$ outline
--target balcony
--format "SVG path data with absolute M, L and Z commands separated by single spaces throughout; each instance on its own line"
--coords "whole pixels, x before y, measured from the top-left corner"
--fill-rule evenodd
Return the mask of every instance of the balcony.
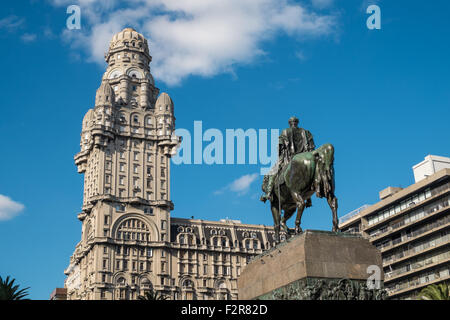
M 420 250 L 414 248 L 407 250 L 404 251 L 397 254 L 393 258 L 392 255 L 388 261 L 387 259 L 383 261 L 383 267 L 386 267 L 390 265 L 402 262 L 411 258 L 415 256 L 421 255 L 425 253 L 427 253 L 436 249 L 441 248 L 449 244 L 450 244 L 450 240 L 447 240 L 443 242 L 439 243 L 438 242 L 439 239 L 436 239 L 436 244 L 432 245 L 428 244 L 427 248 Z
M 439 190 L 439 193 L 435 194 L 428 198 L 422 201 L 404 209 L 377 222 L 370 225 L 366 223 L 362 223 L 362 230 L 367 233 L 371 233 L 368 231 L 378 228 L 382 225 L 388 222 L 400 217 L 413 211 L 419 207 L 422 207 L 432 202 L 437 199 L 450 193 L 450 189 L 448 188 L 446 183 L 446 189 L 442 190 Z M 363 217 L 362 222 L 368 217 Z
M 408 283 L 403 284 L 394 289 L 390 290 L 388 290 L 389 296 L 389 297 L 393 297 L 412 291 L 414 291 L 435 283 L 444 282 L 450 279 L 450 276 L 446 276 L 448 277 L 439 278 L 429 282 L 424 283 L 414 282 L 414 284 Z
M 399 271 L 395 271 L 391 274 L 393 275 L 388 275 L 388 273 L 385 274 L 384 284 L 385 282 L 385 284 L 395 280 L 402 279 L 400 278 L 406 277 L 418 272 L 444 264 L 450 262 L 450 257 L 446 257 L 441 259 L 436 259 L 439 261 L 429 263 L 429 262 L 424 261 L 413 264 L 410 271 L 404 272 Z
M 433 223 L 430 227 L 425 230 L 417 230 L 407 236 L 402 237 L 397 240 L 393 242 L 389 241 L 384 244 L 377 246 L 377 247 L 383 254 L 388 251 L 411 242 L 422 237 L 426 236 L 430 234 L 444 229 L 450 226 L 450 215 L 446 219 L 438 220 L 437 223 Z M 411 222 L 411 226 L 413 224 L 420 221 Z M 369 240 L 373 243 L 375 240 L 371 239 Z M 437 212 L 436 215 L 440 213 L 441 212 Z M 427 217 L 422 218 L 426 219 Z
M 377 241 L 390 234 L 395 231 L 397 232 L 420 222 L 426 220 L 427 217 L 437 215 L 449 207 L 449 203 L 448 199 L 444 198 L 443 200 L 435 203 L 428 203 L 429 208 L 425 208 L 421 207 L 423 211 L 423 217 L 413 221 L 406 223 L 405 219 L 397 223 L 382 229 L 381 229 L 371 236 L 371 242 Z

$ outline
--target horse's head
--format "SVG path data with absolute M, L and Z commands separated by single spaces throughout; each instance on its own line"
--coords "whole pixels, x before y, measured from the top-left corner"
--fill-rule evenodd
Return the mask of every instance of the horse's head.
M 334 170 L 333 166 L 334 160 L 334 147 L 328 143 L 321 146 L 312 152 L 316 161 L 316 170 L 315 174 L 316 192 L 317 196 L 325 196 L 330 193 L 334 193 Z

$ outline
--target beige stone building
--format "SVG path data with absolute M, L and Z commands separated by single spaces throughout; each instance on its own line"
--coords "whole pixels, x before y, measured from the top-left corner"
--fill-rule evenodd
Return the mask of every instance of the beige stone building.
M 135 299 L 151 288 L 165 294 L 172 299 L 237 299 L 237 278 L 250 257 L 273 245 L 273 232 L 271 227 L 242 224 L 238 221 L 209 221 L 172 218 L 170 213 L 174 206 L 170 196 L 170 158 L 176 151 L 179 140 L 174 134 L 175 124 L 174 105 L 168 94 L 159 92 L 154 83 L 149 64 L 152 60 L 146 39 L 132 28 L 126 28 L 113 37 L 105 57 L 108 65 L 96 94 L 94 107 L 87 111 L 82 123 L 80 151 L 74 158 L 79 172 L 84 174 L 84 193 L 82 210 L 77 217 L 82 223 L 81 239 L 71 257 L 69 267 L 65 270 L 66 278 L 67 299 Z
M 384 283 L 391 299 L 416 299 L 420 290 L 428 285 L 450 281 L 450 158 L 427 156 L 424 161 L 413 167 L 416 182 L 407 188 L 389 187 L 380 192 L 380 201 L 374 205 L 365 207 L 341 218 L 339 227 L 345 232 L 353 232 L 360 233 L 367 238 L 381 251 L 385 278 Z

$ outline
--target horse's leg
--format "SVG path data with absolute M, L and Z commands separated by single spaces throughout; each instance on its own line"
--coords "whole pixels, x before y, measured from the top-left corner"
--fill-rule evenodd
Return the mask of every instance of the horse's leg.
M 281 220 L 281 226 L 286 233 L 289 234 L 289 229 L 286 224 L 287 222 L 292 216 L 296 210 L 296 206 L 291 207 L 293 208 L 285 209 L 284 214 Z
M 297 208 L 297 214 L 295 222 L 295 233 L 298 234 L 302 232 L 302 228 L 300 227 L 301 223 L 301 220 L 303 212 L 305 208 L 305 204 L 303 204 L 303 205 Z
M 278 200 L 274 195 L 273 201 L 271 201 L 271 210 L 273 218 L 274 224 L 275 238 L 275 242 L 278 243 L 280 242 L 280 216 L 281 214 L 278 209 Z
M 332 212 L 332 217 L 333 226 L 332 230 L 333 232 L 337 232 L 340 231 L 338 224 L 337 210 L 338 206 L 337 198 L 333 195 L 335 194 L 330 194 L 329 196 L 328 194 L 327 201 L 328 203 Z
M 302 232 L 302 230 L 300 226 L 301 222 L 301 218 L 305 207 L 305 201 L 301 195 L 296 192 L 291 192 L 292 197 L 296 203 L 297 215 L 295 223 L 295 232 L 298 233 Z

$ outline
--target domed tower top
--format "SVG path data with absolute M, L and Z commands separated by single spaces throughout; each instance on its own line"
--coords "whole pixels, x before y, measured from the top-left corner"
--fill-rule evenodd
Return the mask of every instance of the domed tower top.
M 156 114 L 168 114 L 173 115 L 174 111 L 174 105 L 172 100 L 168 94 L 164 92 L 162 93 L 161 93 L 156 102 L 155 113 Z
M 105 59 L 108 64 L 111 56 L 118 52 L 123 51 L 131 51 L 135 52 L 140 53 L 147 57 L 149 63 L 152 59 L 149 53 L 148 43 L 144 36 L 136 31 L 135 29 L 128 27 L 114 35 L 110 43 L 108 51 L 105 55 Z
M 97 89 L 95 101 L 95 106 L 104 105 L 112 105 L 115 100 L 115 95 L 114 91 L 109 83 L 103 80 L 101 86 Z

